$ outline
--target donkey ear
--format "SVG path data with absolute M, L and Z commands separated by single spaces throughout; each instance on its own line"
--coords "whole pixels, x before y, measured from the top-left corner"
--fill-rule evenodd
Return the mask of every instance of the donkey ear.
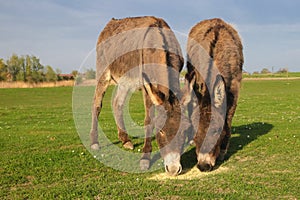
M 163 93 L 159 91 L 158 87 L 155 87 L 150 81 L 148 77 L 145 73 L 141 74 L 143 75 L 144 88 L 147 93 L 149 96 L 151 100 L 154 105 L 162 105 L 164 101 L 164 95 Z
M 195 71 L 193 71 L 191 72 L 186 74 L 185 77 L 186 82 L 188 86 L 188 89 L 191 91 L 192 90 L 195 83 L 196 77 Z
M 158 89 L 150 83 L 148 83 L 144 85 L 144 87 L 150 98 L 153 104 L 158 105 L 162 105 L 163 103 L 164 98 L 162 93 L 160 93 Z
M 182 91 L 183 95 L 181 102 L 181 104 L 185 106 L 191 101 L 193 88 L 195 83 L 196 77 L 194 71 L 190 73 L 185 75 L 185 83 L 184 87 Z
M 217 75 L 216 80 L 214 86 L 213 92 L 213 96 L 214 100 L 213 99 L 214 105 L 216 108 L 220 108 L 225 102 L 224 102 L 226 95 L 225 87 L 225 83 L 223 77 L 221 75 Z

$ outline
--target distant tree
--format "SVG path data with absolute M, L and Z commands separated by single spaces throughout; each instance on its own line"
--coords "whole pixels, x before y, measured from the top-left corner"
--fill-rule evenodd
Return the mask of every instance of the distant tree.
M 16 81 L 17 80 L 17 76 L 21 69 L 19 58 L 16 54 L 13 54 L 9 59 L 8 61 L 7 59 L 7 66 L 8 72 L 11 76 L 12 77 L 12 81 Z
M 62 72 L 60 69 L 56 68 L 56 70 L 55 70 L 57 74 L 61 74 Z
M 288 73 L 288 68 L 281 68 L 276 72 L 279 73 Z
M 62 72 L 60 69 L 56 68 L 56 71 L 55 69 L 57 76 L 57 80 L 60 81 L 62 80 L 61 76 L 59 76 Z
M 75 80 L 76 84 L 78 85 L 82 83 L 83 81 L 82 76 L 80 75 L 76 77 Z
M 0 59 L 0 81 L 16 81 L 33 82 L 54 81 L 58 80 L 58 78 L 57 74 L 60 74 L 61 72 L 59 69 L 55 70 L 59 73 L 55 73 L 55 72 L 51 66 L 47 66 L 46 68 L 40 63 L 40 59 L 38 58 L 39 57 L 26 55 L 27 56 L 19 56 L 16 54 L 12 54 L 12 56 L 8 58 L 6 62 L 2 59 Z
M 19 76 L 18 80 L 26 82 L 27 81 L 26 74 L 26 66 L 25 59 L 22 55 L 22 57 L 19 57 L 19 63 L 20 69 Z
M 32 75 L 32 60 L 30 56 L 28 55 L 26 55 L 25 60 L 26 76 L 26 81 L 33 82 Z
M 46 81 L 53 82 L 57 81 L 58 77 L 57 79 L 57 75 L 51 66 L 48 65 L 44 68 L 46 68 L 45 77 Z
M 20 70 L 16 77 L 16 81 L 23 81 L 24 77 L 24 75 L 22 71 Z
M 261 70 L 261 74 L 268 74 L 272 72 L 268 69 L 266 68 L 264 68 Z
M 74 76 L 74 80 L 76 78 L 79 72 L 77 70 L 74 70 L 70 73 Z
M 94 71 L 91 67 L 91 69 L 88 69 L 85 73 L 85 78 L 88 79 L 95 79 L 96 78 L 96 74 L 95 69 Z
M 42 82 L 44 79 L 44 75 L 43 71 L 44 67 L 40 62 L 39 58 L 38 58 L 35 56 L 31 56 L 32 68 L 32 78 L 33 82 Z
M 253 74 L 259 74 L 259 72 L 258 71 L 254 71 Z
M 1 60 L 0 58 L 0 81 L 6 81 L 7 77 L 7 66 L 2 58 Z

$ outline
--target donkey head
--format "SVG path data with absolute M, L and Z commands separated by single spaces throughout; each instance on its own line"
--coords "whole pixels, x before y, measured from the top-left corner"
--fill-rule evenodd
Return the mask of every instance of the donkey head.
M 183 149 L 186 137 L 186 132 L 190 126 L 189 120 L 184 116 L 183 110 L 178 98 L 174 94 L 170 89 L 168 97 L 165 95 L 158 89 L 162 87 L 154 87 L 151 83 L 146 86 L 146 90 L 155 105 L 156 109 L 156 116 L 154 120 L 155 125 L 156 129 L 156 137 L 158 145 L 160 149 L 160 153 L 164 161 L 165 170 L 168 174 L 173 176 L 181 173 L 182 167 L 180 163 L 180 159 Z
M 188 107 L 189 114 L 191 118 L 194 135 L 194 141 L 196 145 L 196 152 L 198 161 L 197 166 L 201 171 L 211 171 L 215 165 L 216 160 L 220 155 L 220 149 L 224 134 L 224 127 L 226 115 L 226 100 L 225 83 L 223 77 L 220 75 L 210 79 L 203 79 L 199 73 L 192 72 L 186 76 L 186 81 L 183 98 L 182 99 L 182 104 Z

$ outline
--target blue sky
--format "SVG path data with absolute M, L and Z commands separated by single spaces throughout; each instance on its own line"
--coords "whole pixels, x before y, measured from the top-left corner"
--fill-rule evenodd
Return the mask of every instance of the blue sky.
M 98 35 L 106 24 L 112 17 L 119 18 L 134 16 L 152 15 L 164 18 L 171 27 L 182 36 L 188 34 L 190 28 L 200 21 L 208 18 L 219 17 L 234 25 L 238 30 L 243 40 L 245 62 L 244 67 L 246 71 L 258 71 L 265 67 L 276 71 L 280 68 L 288 67 L 290 71 L 300 71 L 300 0 L 254 0 L 250 1 L 242 0 L 175 0 L 171 1 L 163 0 L 153 0 L 149 1 L 141 0 L 97 0 L 12 0 L 6 1 L 0 0 L 0 58 L 8 59 L 13 53 L 20 55 L 34 55 L 39 57 L 42 64 L 58 68 L 67 73 L 79 68 L 82 63 L 87 68 L 94 67 L 94 49 Z

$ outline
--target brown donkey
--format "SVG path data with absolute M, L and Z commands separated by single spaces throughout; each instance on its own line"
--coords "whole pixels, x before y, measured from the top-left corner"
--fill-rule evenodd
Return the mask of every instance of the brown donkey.
M 180 98 L 179 73 L 183 66 L 183 61 L 180 46 L 174 34 L 168 25 L 163 19 L 152 17 L 133 17 L 135 18 L 114 19 L 110 20 L 101 33 L 98 39 L 96 51 L 97 51 L 97 84 L 94 96 L 94 101 L 92 111 L 92 126 L 90 134 L 91 148 L 95 150 L 99 149 L 98 134 L 98 118 L 101 110 L 103 97 L 107 88 L 111 84 L 117 84 L 117 89 L 116 94 L 113 100 L 113 109 L 118 131 L 118 136 L 124 147 L 130 149 L 134 148 L 126 130 L 123 117 L 123 108 L 128 93 L 138 88 L 142 88 L 145 110 L 145 121 L 144 119 L 145 135 L 143 152 L 140 164 L 141 169 L 145 170 L 149 168 L 152 148 L 151 143 L 151 136 L 154 128 L 156 127 L 156 137 L 160 150 L 161 155 L 164 160 L 166 172 L 172 175 L 176 175 L 180 173 L 182 168 L 180 162 L 180 157 L 185 139 L 185 131 L 189 125 L 188 120 L 185 119 L 181 113 Z
M 196 151 L 198 163 L 197 166 L 202 171 L 208 171 L 212 170 L 216 163 L 216 159 L 223 160 L 228 148 L 231 135 L 231 127 L 232 119 L 236 110 L 239 93 L 240 84 L 242 77 L 243 56 L 241 40 L 236 30 L 231 26 L 220 19 L 205 20 L 195 25 L 190 31 L 189 36 L 187 50 L 188 60 L 187 65 L 188 71 L 186 78 L 185 93 L 183 99 L 184 104 L 188 106 L 189 114 L 192 120 L 195 134 L 194 139 L 196 146 Z

